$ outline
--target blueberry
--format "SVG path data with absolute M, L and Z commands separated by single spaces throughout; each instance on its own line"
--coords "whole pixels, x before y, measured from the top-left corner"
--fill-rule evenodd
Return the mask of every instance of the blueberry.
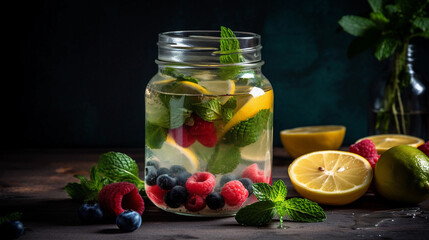
M 24 231 L 24 226 L 21 221 L 8 221 L 0 225 L 0 230 L 2 237 L 5 237 L 5 239 L 14 239 L 18 238 L 23 235 Z
M 156 182 L 159 187 L 164 190 L 169 190 L 173 188 L 176 184 L 176 179 L 172 177 L 167 174 L 163 174 L 159 176 L 158 177 L 156 181 Z
M 181 173 L 184 172 L 186 172 L 186 169 L 182 166 L 178 165 L 174 165 L 170 167 L 170 171 L 172 173 L 170 173 L 171 175 L 176 176 Z
M 186 171 L 184 172 L 179 173 L 176 177 L 176 185 L 179 185 L 185 187 L 186 185 L 186 181 L 187 183 L 188 178 L 192 176 L 189 172 Z
M 225 206 L 225 201 L 221 194 L 217 192 L 213 192 L 209 194 L 208 194 L 206 198 L 206 203 L 209 208 L 214 210 L 219 209 Z
M 146 162 L 145 165 L 146 166 L 152 166 L 156 169 L 158 170 L 159 168 L 159 162 L 154 160 L 150 160 Z
M 144 174 L 146 175 L 145 180 L 146 184 L 150 186 L 156 185 L 156 180 L 158 175 L 157 170 L 154 166 L 147 166 L 145 169 L 146 173 Z
M 140 214 L 135 211 L 129 210 L 127 210 L 118 215 L 116 219 L 116 223 L 119 228 L 120 229 L 125 232 L 129 232 L 133 231 L 137 229 L 141 226 L 142 220 Z
M 253 190 L 252 187 L 253 183 L 249 178 L 241 178 L 237 180 L 240 181 L 247 190 L 249 194 L 248 195 L 248 196 L 252 196 L 250 195 L 253 194 Z
M 89 202 L 85 202 L 87 203 L 82 204 L 79 209 L 78 212 L 78 216 L 82 223 L 87 224 L 91 224 L 99 222 L 103 219 L 103 213 L 98 203 Z
M 220 181 L 220 185 L 221 187 L 225 185 L 227 182 L 231 181 L 236 180 L 236 179 L 235 175 L 231 174 L 225 174 L 227 175 L 223 175 Z
M 185 187 L 181 186 L 176 186 L 164 196 L 164 200 L 167 205 L 168 206 L 172 208 L 177 208 L 179 207 L 186 202 L 188 197 L 188 193 Z
M 165 174 L 171 175 L 171 171 L 167 168 L 163 167 L 164 168 L 159 168 L 158 171 L 158 176 Z

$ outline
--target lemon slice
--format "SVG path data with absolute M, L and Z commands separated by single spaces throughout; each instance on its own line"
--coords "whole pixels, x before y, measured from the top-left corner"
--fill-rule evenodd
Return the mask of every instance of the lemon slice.
M 373 141 L 376 147 L 378 154 L 382 154 L 383 153 L 387 150 L 395 146 L 402 145 L 408 145 L 413 147 L 417 147 L 424 143 L 424 140 L 419 138 L 407 135 L 395 134 L 386 134 L 382 135 L 375 135 L 366 137 L 358 140 L 357 142 L 358 142 L 364 139 L 369 139 Z
M 281 141 L 284 147 L 289 154 L 294 158 L 296 158 L 304 154 L 316 151 L 327 150 L 337 150 L 341 145 L 343 141 L 346 129 L 344 126 L 326 125 L 324 126 L 314 126 L 302 127 L 291 129 L 284 130 L 280 132 Z
M 216 95 L 231 95 L 235 93 L 235 84 L 233 80 L 210 80 L 208 81 L 201 81 L 200 80 L 199 85 L 205 88 L 209 93 L 209 94 Z
M 256 142 L 242 148 L 241 148 L 240 152 L 241 154 L 241 158 L 246 161 L 255 162 L 261 162 L 266 161 L 271 159 L 271 153 L 270 148 L 271 150 L 272 143 L 270 140 L 269 136 L 271 133 L 267 131 L 269 130 L 264 130 L 259 138 Z
M 217 136 L 220 138 L 233 127 L 240 122 L 248 119 L 253 117 L 261 110 L 266 109 L 270 109 L 272 112 L 274 98 L 273 91 L 271 90 L 265 92 L 263 89 L 257 87 L 253 87 L 249 93 L 252 96 L 249 98 L 247 100 L 237 112 L 233 116 L 220 131 Z M 237 99 L 237 103 L 238 107 L 242 104 L 239 104 L 239 99 Z
M 356 154 L 347 152 L 330 150 L 332 151 L 320 151 L 307 154 L 295 159 L 288 168 L 288 172 L 290 179 L 296 190 L 299 193 L 304 197 L 321 204 L 336 205 L 344 205 L 352 202 L 364 195 L 369 187 L 373 177 L 373 171 L 368 161 L 364 158 Z
M 164 165 L 164 164 L 168 166 L 174 165 L 178 165 L 182 166 L 191 173 L 197 172 L 199 166 L 199 162 L 197 156 L 193 152 L 188 149 L 182 147 L 177 144 L 172 137 L 168 136 L 160 149 L 154 149 L 150 150 L 152 153 L 154 158 L 156 159 Z

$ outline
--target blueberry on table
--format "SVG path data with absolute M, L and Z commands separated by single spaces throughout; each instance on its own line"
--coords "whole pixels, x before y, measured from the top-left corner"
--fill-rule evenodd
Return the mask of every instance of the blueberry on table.
M 2 236 L 2 240 L 4 236 L 5 238 L 6 239 L 16 239 L 23 235 L 24 231 L 24 226 L 21 221 L 8 221 L 0 225 L 0 232 Z
M 157 169 L 153 166 L 146 166 L 145 170 L 146 172 L 146 174 L 145 181 L 147 185 L 152 186 L 156 185 L 156 181 L 158 176 Z
M 225 201 L 221 194 L 217 192 L 213 192 L 209 194 L 208 194 L 206 198 L 206 203 L 209 208 L 213 210 L 219 209 L 225 206 Z
M 164 196 L 164 200 L 167 205 L 168 206 L 172 208 L 177 208 L 179 207 L 186 202 L 188 197 L 188 193 L 185 187 L 181 186 L 175 186 L 171 191 L 167 192 L 168 193 Z
M 116 219 L 116 223 L 119 228 L 120 229 L 125 232 L 129 232 L 133 231 L 137 229 L 141 226 L 142 220 L 141 215 L 135 211 L 129 210 L 127 210 L 118 215 Z
M 159 175 L 156 182 L 159 187 L 164 190 L 169 190 L 173 188 L 176 184 L 176 179 L 172 177 L 167 174 Z
M 99 222 L 103 219 L 103 213 L 98 203 L 89 202 L 87 202 L 83 204 L 79 207 L 78 213 L 79 218 L 83 224 L 91 224 Z

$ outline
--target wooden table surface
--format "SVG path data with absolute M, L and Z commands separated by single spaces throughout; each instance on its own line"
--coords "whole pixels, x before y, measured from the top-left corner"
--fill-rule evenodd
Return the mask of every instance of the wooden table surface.
M 197 218 L 181 216 L 162 211 L 145 199 L 146 209 L 143 215 L 142 227 L 132 233 L 121 233 L 113 222 L 94 225 L 81 225 L 77 216 L 77 211 L 79 204 L 70 200 L 63 188 L 68 182 L 75 181 L 74 174 L 83 174 L 87 176 L 90 167 L 96 164 L 99 155 L 109 150 L 101 149 L 58 149 L 54 150 L 20 150 L 3 152 L 0 161 L 0 216 L 15 211 L 23 212 L 22 222 L 25 226 L 25 234 L 18 239 L 179 239 L 335 239 L 343 238 L 350 239 L 429 239 L 429 200 L 415 206 L 400 206 L 389 203 L 370 192 L 357 201 L 349 205 L 339 207 L 323 206 L 327 216 L 327 221 L 320 223 L 302 223 L 286 221 L 283 229 L 278 228 L 278 220 L 265 227 L 246 227 L 238 225 L 233 217 L 221 218 Z M 298 197 L 287 175 L 287 168 L 291 160 L 283 149 L 275 148 L 274 155 L 273 179 L 283 179 L 288 187 L 288 197 Z M 137 161 L 142 172 L 144 168 L 144 152 L 140 149 L 108 149 L 126 153 Z

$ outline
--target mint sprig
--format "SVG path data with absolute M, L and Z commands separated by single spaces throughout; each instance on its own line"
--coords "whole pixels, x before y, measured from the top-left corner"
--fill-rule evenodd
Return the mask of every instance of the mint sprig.
M 231 97 L 223 106 L 218 98 L 214 98 L 208 101 L 198 102 L 200 103 L 194 103 L 192 106 L 193 111 L 201 118 L 206 121 L 212 122 L 221 119 L 225 122 L 227 122 L 231 119 L 234 114 L 234 110 L 236 106 L 236 101 L 235 97 Z
M 239 42 L 232 30 L 226 27 L 222 26 L 221 27 L 220 52 L 222 54 L 220 57 L 220 63 L 225 64 L 232 64 L 244 62 L 245 60 L 241 53 L 241 48 L 240 50 Z M 241 72 L 242 68 L 241 66 L 223 66 L 220 70 L 219 75 L 221 79 L 233 79 Z
M 93 166 L 90 171 L 90 176 L 89 180 L 85 177 L 81 175 L 76 175 L 74 176 L 80 180 L 80 183 L 74 182 L 66 184 L 65 189 L 69 196 L 74 200 L 82 202 L 83 201 L 97 201 L 99 193 L 103 187 L 111 183 L 118 182 L 129 182 L 135 184 L 139 190 L 144 190 L 144 182 L 138 176 L 139 170 L 135 161 L 125 154 L 117 152 L 109 152 L 101 155 L 98 161 L 98 166 Z
M 258 201 L 257 202 L 242 208 L 236 214 L 235 218 L 239 224 L 251 226 L 262 226 L 268 224 L 277 213 L 280 218 L 280 227 L 283 227 L 283 220 L 287 215 L 292 221 L 307 222 L 320 222 L 325 220 L 326 216 L 322 208 L 318 204 L 307 199 L 297 198 L 285 199 L 287 194 L 287 188 L 282 180 L 278 180 L 271 186 L 265 183 L 257 183 L 252 185 L 253 191 Z

